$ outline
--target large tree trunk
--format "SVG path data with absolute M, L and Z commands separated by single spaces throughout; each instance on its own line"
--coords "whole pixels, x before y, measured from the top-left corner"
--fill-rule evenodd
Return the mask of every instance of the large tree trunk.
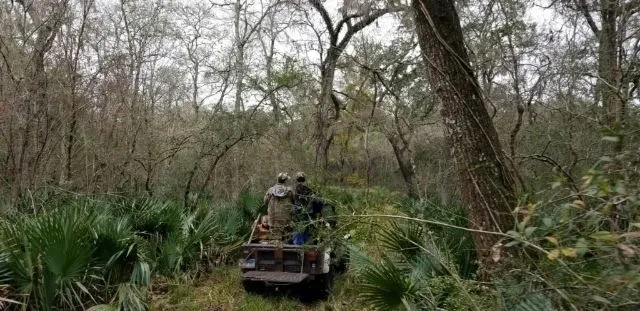
M 442 104 L 442 115 L 450 148 L 457 167 L 463 202 L 468 207 L 470 224 L 473 229 L 494 232 L 503 232 L 510 229 L 513 223 L 511 211 L 516 205 L 516 199 L 513 179 L 508 167 L 494 126 L 486 109 L 478 83 L 468 63 L 468 55 L 464 45 L 460 23 L 453 0 L 413 0 L 413 5 L 419 42 L 427 68 L 428 78 Z M 491 257 L 491 249 L 498 242 L 499 236 L 475 232 L 473 236 L 478 256 L 484 268 L 490 268 L 494 263 Z

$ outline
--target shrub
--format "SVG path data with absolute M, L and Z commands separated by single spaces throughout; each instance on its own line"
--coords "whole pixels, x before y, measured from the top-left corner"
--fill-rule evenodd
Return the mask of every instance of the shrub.
M 639 223 L 640 191 L 640 154 L 624 153 L 613 158 L 604 157 L 584 177 L 578 191 L 557 199 L 551 193 L 560 189 L 560 184 L 555 185 L 556 190 L 549 190 L 545 195 L 552 198 L 535 204 L 530 203 L 517 209 L 519 222 L 516 230 L 508 232 L 513 239 L 505 245 L 518 250 L 522 255 L 521 268 L 506 276 L 502 282 L 520 290 L 501 289 L 505 301 L 513 306 L 518 298 L 537 292 L 544 292 L 547 299 L 562 308 L 586 310 L 618 309 L 623 310 L 639 308 L 640 304 L 637 299 L 640 294 L 640 227 Z
M 492 296 L 481 292 L 475 282 L 464 278 L 472 278 L 475 270 L 473 247 L 469 233 L 463 230 L 429 225 L 419 221 L 403 220 L 396 220 L 381 228 L 376 239 L 384 250 L 380 260 L 375 260 L 357 251 L 353 252 L 355 269 L 360 285 L 360 297 L 365 303 L 378 310 L 393 310 L 397 309 L 418 310 L 431 310 L 441 308 L 456 310 L 483 310 L 490 307 L 490 299 L 481 298 Z M 413 217 L 451 223 L 462 227 L 466 224 L 461 208 L 454 206 L 444 206 L 433 200 L 407 200 L 398 205 L 400 210 Z
M 119 200 L 111 203 L 84 199 L 60 199 L 58 206 L 44 208 L 33 214 L 17 214 L 0 221 L 0 275 L 2 302 L 4 307 L 18 307 L 17 302 L 28 309 L 85 309 L 92 305 L 98 305 L 93 310 L 114 308 L 118 310 L 146 310 L 146 290 L 154 275 L 176 275 L 191 271 L 197 272 L 201 262 L 231 251 L 249 230 L 243 221 L 243 211 L 229 204 L 217 209 L 202 206 L 190 212 L 177 204 L 149 199 L 135 199 Z M 114 300 L 115 306 L 99 305 Z

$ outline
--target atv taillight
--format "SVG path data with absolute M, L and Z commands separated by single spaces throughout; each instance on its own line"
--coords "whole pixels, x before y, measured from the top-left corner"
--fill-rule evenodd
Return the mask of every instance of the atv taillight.
M 305 253 L 305 257 L 307 261 L 313 262 L 317 261 L 319 254 L 317 250 L 315 249 L 310 249 Z

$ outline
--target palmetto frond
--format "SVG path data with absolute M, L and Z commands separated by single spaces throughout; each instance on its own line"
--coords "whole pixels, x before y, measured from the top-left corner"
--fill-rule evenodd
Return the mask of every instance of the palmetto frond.
M 11 280 L 11 271 L 9 267 L 8 266 L 7 257 L 8 257 L 6 253 L 0 248 L 0 284 L 7 284 L 8 281 Z
M 434 277 L 452 274 L 452 270 L 449 265 L 449 259 L 446 252 L 437 247 L 435 244 L 431 244 L 423 256 L 417 256 L 410 262 L 411 270 L 411 277 L 417 281 L 415 282 L 423 282 L 428 279 Z
M 47 309 L 83 309 L 94 304 L 93 310 L 113 307 L 103 304 L 110 300 L 116 310 L 147 310 L 145 290 L 154 274 L 178 274 L 198 267 L 199 262 L 206 256 L 219 256 L 236 249 L 250 229 L 245 214 L 250 213 L 250 199 L 237 203 L 245 208 L 238 210 L 237 205 L 229 204 L 213 208 L 204 205 L 194 210 L 188 210 L 179 205 L 148 199 L 135 199 L 108 204 L 87 200 L 71 201 L 51 209 L 45 209 L 36 215 L 19 215 L 0 220 L 0 294 L 3 309 L 9 301 L 23 302 L 28 308 Z
M 22 219 L 13 223 L 3 223 L 0 229 L 4 241 L 2 245 L 2 264 L 7 284 L 11 285 L 25 301 L 31 301 L 43 309 L 49 308 L 59 305 L 69 308 L 76 308 L 82 306 L 83 302 L 93 299 L 88 289 L 84 284 L 88 276 L 87 271 L 91 269 L 93 249 L 92 229 L 96 218 L 94 213 L 80 208 L 71 207 L 46 212 L 33 219 Z
M 158 235 L 165 239 L 171 233 L 177 232 L 180 228 L 183 222 L 183 208 L 176 204 L 165 202 L 153 199 L 146 198 L 142 199 L 131 199 L 123 200 L 114 205 L 112 212 L 115 217 L 130 217 L 134 231 L 148 236 Z
M 118 286 L 117 294 L 118 306 L 117 310 L 122 311 L 144 311 L 148 310 L 148 305 L 147 305 L 144 292 L 138 287 L 133 284 L 129 283 L 123 283 Z
M 365 252 L 354 244 L 349 244 L 347 245 L 349 256 L 350 266 L 350 270 L 356 272 L 356 273 L 362 270 L 373 263 L 373 262 L 366 252 Z
M 416 284 L 402 271 L 398 268 L 397 264 L 386 256 L 381 262 L 365 266 L 360 273 L 360 277 L 362 281 L 360 296 L 365 302 L 378 310 L 395 310 L 404 308 L 410 302 L 417 297 L 418 293 Z
M 243 219 L 254 219 L 258 214 L 260 208 L 262 204 L 262 196 L 259 196 L 252 192 L 247 190 L 244 190 L 239 193 L 238 198 L 236 201 L 236 209 L 240 210 L 242 214 Z
M 118 311 L 118 308 L 115 306 L 104 304 L 100 304 L 102 305 L 97 305 L 89 308 L 85 311 Z
M 466 278 L 471 277 L 477 268 L 475 261 L 476 257 L 475 247 L 470 232 L 454 228 L 434 225 L 429 225 L 424 229 L 429 231 L 431 237 L 437 238 L 439 248 L 447 250 L 448 253 L 452 255 L 452 261 L 455 265 L 461 277 Z M 400 209 L 409 215 L 413 217 L 438 221 L 460 227 L 467 227 L 468 218 L 464 209 L 458 205 L 446 205 L 436 198 L 431 198 L 427 199 L 406 199 L 399 204 Z
M 401 224 L 398 222 L 392 222 L 389 228 L 384 228 L 380 233 L 380 241 L 382 246 L 391 251 L 402 255 L 408 262 L 423 251 L 420 249 L 423 247 L 425 238 L 424 228 L 420 224 L 412 223 L 414 222 Z

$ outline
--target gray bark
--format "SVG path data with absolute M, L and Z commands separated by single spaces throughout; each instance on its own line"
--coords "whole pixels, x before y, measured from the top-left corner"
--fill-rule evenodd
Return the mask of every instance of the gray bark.
M 453 0 L 414 0 L 413 4 L 417 32 L 430 83 L 442 104 L 442 112 L 448 142 L 457 167 L 462 198 L 469 212 L 470 227 L 477 230 L 496 232 L 504 232 L 512 228 L 513 222 L 511 211 L 517 204 L 512 174 L 509 170 L 494 126 L 486 109 L 479 85 L 469 64 L 469 58 L 464 42 L 461 26 Z M 486 270 L 495 264 L 491 257 L 491 249 L 500 239 L 495 235 L 475 232 L 473 237 L 478 257 Z M 482 276 L 489 279 L 489 273 Z

